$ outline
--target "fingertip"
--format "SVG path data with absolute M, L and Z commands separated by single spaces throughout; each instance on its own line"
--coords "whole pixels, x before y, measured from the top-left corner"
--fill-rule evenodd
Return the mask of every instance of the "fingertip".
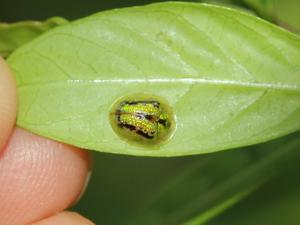
M 90 161 L 88 152 L 74 147 L 43 138 L 28 132 L 17 127 L 14 131 L 0 159 L 0 224 L 10 225 L 19 224 L 29 224 L 47 217 L 64 210 L 72 205 L 80 195 L 84 186 L 90 170 Z
M 0 56 L 0 150 L 2 149 L 10 135 L 15 122 L 16 117 L 17 105 L 17 93 L 16 88 L 15 81 L 13 77 L 9 68 L 3 59 Z

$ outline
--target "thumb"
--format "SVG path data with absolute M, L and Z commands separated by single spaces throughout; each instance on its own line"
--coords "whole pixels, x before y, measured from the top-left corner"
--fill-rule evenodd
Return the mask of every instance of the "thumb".
M 7 141 L 8 138 L 11 132 L 15 122 L 17 106 L 17 100 L 16 87 L 15 82 L 8 67 L 3 59 L 0 56 L 0 150 L 4 148 L 3 147 Z

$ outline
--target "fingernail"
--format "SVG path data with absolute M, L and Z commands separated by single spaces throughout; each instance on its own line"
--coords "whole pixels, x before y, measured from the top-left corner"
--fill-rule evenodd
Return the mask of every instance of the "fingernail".
M 92 172 L 90 170 L 87 174 L 87 175 L 84 185 L 80 194 L 75 202 L 76 205 L 80 200 L 84 194 L 88 186 L 91 176 Z

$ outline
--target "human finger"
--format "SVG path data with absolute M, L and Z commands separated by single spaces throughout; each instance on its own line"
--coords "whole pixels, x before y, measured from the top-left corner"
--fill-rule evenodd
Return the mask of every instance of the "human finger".
M 17 106 L 17 100 L 16 87 L 15 82 L 8 67 L 3 59 L 0 56 L 0 150 L 5 144 L 9 136 L 10 135 L 15 122 Z
M 30 224 L 55 214 L 67 208 L 75 202 L 84 188 L 89 171 L 89 157 L 88 152 L 63 144 L 43 138 L 16 127 L 11 138 L 0 156 L 0 224 L 11 225 L 19 225 Z

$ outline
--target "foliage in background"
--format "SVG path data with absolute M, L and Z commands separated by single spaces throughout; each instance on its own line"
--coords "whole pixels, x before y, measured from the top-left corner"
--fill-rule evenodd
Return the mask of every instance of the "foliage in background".
M 224 154 L 212 155 L 208 155 L 201 160 L 187 165 L 185 170 L 169 181 L 168 181 L 153 195 L 148 196 L 149 200 L 146 204 L 138 206 L 137 212 L 133 213 L 131 220 L 125 223 L 127 225 L 137 225 L 141 224 L 148 225 L 197 225 L 204 224 L 211 219 L 258 188 L 260 186 L 275 177 L 283 173 L 290 168 L 297 168 L 297 164 L 300 157 L 299 151 L 300 145 L 300 139 L 288 138 L 258 146 L 255 148 L 242 149 L 238 151 L 234 150 Z
M 300 203 L 299 180 L 300 140 L 300 132 L 265 144 L 200 156 L 164 159 L 146 158 L 135 158 L 123 156 L 100 154 L 95 154 L 94 177 L 86 195 L 75 209 L 94 219 L 98 223 L 113 225 L 152 224 L 158 225 L 179 224 L 196 219 L 195 225 L 205 224 L 212 225 L 236 225 L 245 224 L 249 225 L 282 224 L 294 225 L 299 221 L 298 212 Z M 237 203 L 235 207 L 229 209 L 231 205 L 225 203 Z M 246 197 L 244 201 L 238 202 Z M 272 210 L 277 213 L 272 214 Z
M 43 33 L 57 26 L 67 23 L 66 19 L 56 17 L 55 18 L 51 18 L 43 22 L 35 21 L 28 21 L 13 23 L 12 24 L 6 23 L 0 23 L 0 56 L 5 57 L 9 56 L 14 50 L 32 40 Z

